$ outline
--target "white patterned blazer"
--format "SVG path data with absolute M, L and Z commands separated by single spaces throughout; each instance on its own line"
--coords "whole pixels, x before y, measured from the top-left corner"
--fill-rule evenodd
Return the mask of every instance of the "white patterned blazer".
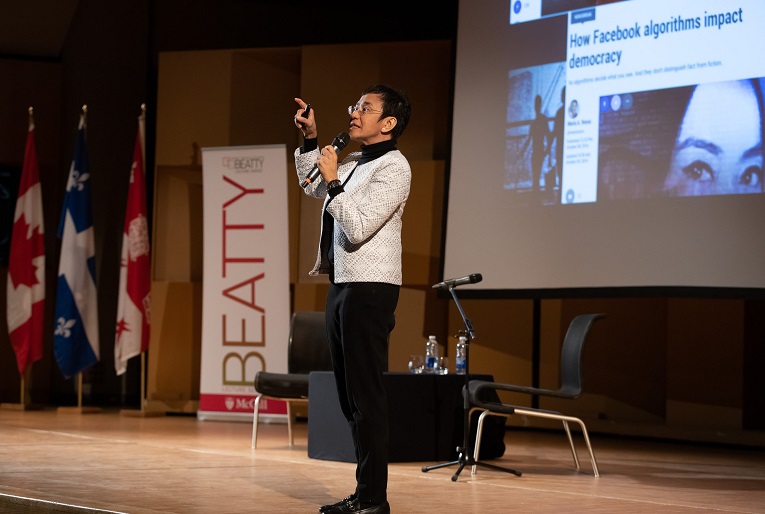
M 327 193 L 326 184 L 321 178 L 305 187 L 305 194 L 324 199 L 324 208 L 334 218 L 334 279 L 335 283 L 360 282 L 378 282 L 402 285 L 402 250 L 401 235 L 403 210 L 410 191 L 411 171 L 409 163 L 399 150 L 391 150 L 374 160 L 356 166 L 362 154 L 358 152 L 350 153 L 338 166 L 338 174 L 345 190 L 331 199 Z M 294 152 L 298 179 L 302 182 L 318 160 L 319 148 L 303 154 L 299 148 Z M 322 255 L 320 247 L 315 267 L 308 273 L 313 276 L 330 273 L 330 263 Z

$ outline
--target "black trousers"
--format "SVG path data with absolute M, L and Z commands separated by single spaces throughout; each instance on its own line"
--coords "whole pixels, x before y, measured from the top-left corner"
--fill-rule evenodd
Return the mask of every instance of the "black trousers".
M 387 366 L 389 335 L 395 324 L 394 314 L 399 295 L 399 286 L 383 283 L 359 283 L 331 284 L 327 297 L 326 312 L 327 332 L 341 409 L 350 426 L 357 460 L 356 479 L 357 484 L 356 493 L 361 502 L 381 503 L 387 500 L 389 430 L 386 394 L 381 377 Z

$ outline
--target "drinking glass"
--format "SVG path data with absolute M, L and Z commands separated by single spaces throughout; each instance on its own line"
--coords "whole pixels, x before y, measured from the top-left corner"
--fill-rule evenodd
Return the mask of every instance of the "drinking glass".
M 408 366 L 410 373 L 417 374 L 422 374 L 424 370 L 424 359 L 422 355 L 410 355 L 410 360 L 409 358 Z

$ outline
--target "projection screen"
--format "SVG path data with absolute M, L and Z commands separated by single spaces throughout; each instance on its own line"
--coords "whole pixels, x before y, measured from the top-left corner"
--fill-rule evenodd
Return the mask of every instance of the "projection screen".
M 452 141 L 443 276 L 448 278 L 480 273 L 484 280 L 465 289 L 508 291 L 574 290 L 584 288 L 765 288 L 765 195 L 763 191 L 763 102 L 765 1 L 637 0 L 616 1 L 472 0 L 459 5 Z

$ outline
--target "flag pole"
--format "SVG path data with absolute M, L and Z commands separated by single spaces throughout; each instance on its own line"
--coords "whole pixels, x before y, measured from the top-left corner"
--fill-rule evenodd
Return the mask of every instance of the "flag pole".
M 26 404 L 26 399 L 25 395 L 26 387 L 25 374 L 22 372 L 20 380 L 20 404 L 22 411 Z M 33 110 L 33 106 L 29 106 L 28 111 L 28 130 L 34 125 Z
M 26 369 L 24 373 L 21 374 L 20 391 L 20 405 L 22 410 L 24 410 L 26 406 L 26 382 L 25 377 Z M 34 121 L 33 106 L 29 106 L 28 111 L 28 129 L 31 129 L 34 125 Z
M 140 409 L 125 409 L 121 410 L 121 414 L 125 416 L 140 417 L 147 417 L 164 416 L 165 412 L 161 410 L 147 410 L 146 387 L 146 350 L 140 353 Z M 146 104 L 142 103 L 140 107 L 141 113 L 139 117 L 139 135 L 141 151 L 141 169 L 145 171 L 145 126 Z
M 140 405 L 140 409 L 122 409 L 120 412 L 121 415 L 131 417 L 153 417 L 164 416 L 165 412 L 161 410 L 150 410 L 146 409 L 146 403 L 147 405 L 145 388 L 146 380 L 146 352 L 142 352 L 140 355 Z
M 100 413 L 101 411 L 100 407 L 87 406 L 83 406 L 82 398 L 83 380 L 83 374 L 81 371 L 77 373 L 76 381 L 77 380 L 77 407 L 58 407 L 57 412 L 61 413 L 82 414 Z
M 145 177 L 146 172 L 145 163 L 145 127 L 146 103 L 142 103 L 140 107 L 141 109 L 141 114 L 139 120 L 139 134 L 141 147 L 142 169 Z M 140 398 L 141 404 L 140 408 L 141 412 L 145 412 L 146 398 L 145 388 L 146 372 L 146 366 L 145 351 L 141 353 L 141 357 Z
M 141 352 L 141 367 L 140 388 L 141 404 L 140 409 L 142 412 L 145 411 L 146 400 L 145 391 L 145 377 L 146 373 L 145 366 L 145 352 Z
M 82 403 L 83 375 L 82 371 L 81 370 L 77 375 L 78 386 L 77 384 L 78 391 L 78 402 L 77 407 L 75 412 L 82 414 L 91 413 L 96 413 L 101 411 L 101 409 L 97 407 L 84 407 Z M 87 115 L 88 109 L 87 104 L 83 104 L 82 109 L 83 125 L 87 128 Z
M 27 382 L 22 374 L 20 381 L 20 403 L 0 403 L 0 410 L 26 411 L 27 410 L 41 410 L 42 406 L 36 404 L 32 404 L 27 394 L 26 395 Z

